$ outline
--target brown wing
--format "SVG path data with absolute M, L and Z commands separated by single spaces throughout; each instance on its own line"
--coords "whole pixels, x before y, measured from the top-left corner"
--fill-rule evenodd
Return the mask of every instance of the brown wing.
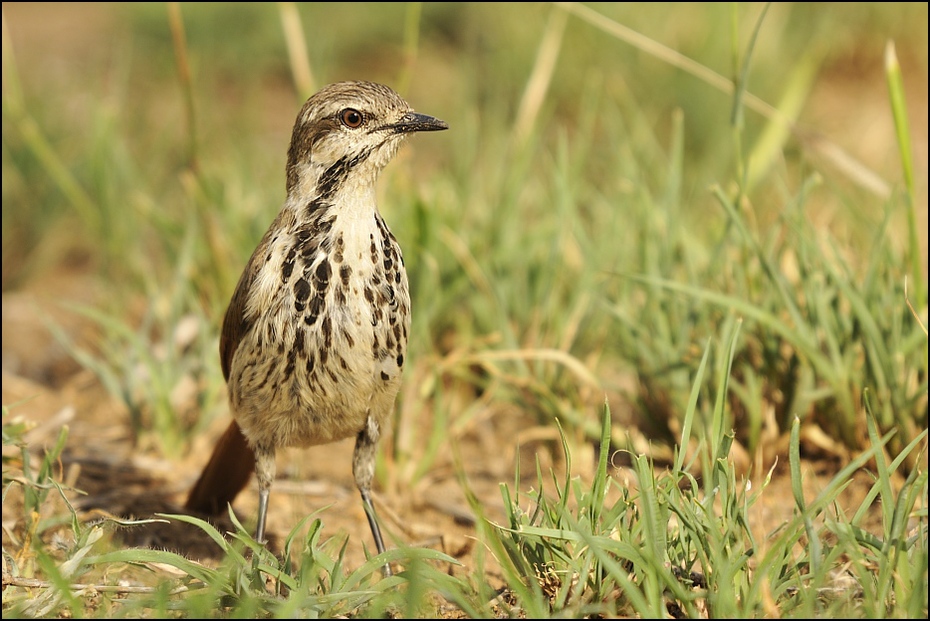
M 234 419 L 217 443 L 208 462 L 188 496 L 185 507 L 189 510 L 210 514 L 219 514 L 247 484 L 255 466 L 255 455 Z M 234 355 L 241 341 L 251 328 L 252 323 L 244 315 L 249 292 L 268 244 L 269 234 L 266 234 L 250 259 L 240 278 L 225 315 L 220 338 L 220 359 L 224 377 L 228 382 Z
M 251 287 L 264 260 L 273 232 L 277 229 L 281 214 L 275 222 L 266 233 L 253 253 L 241 275 L 224 317 L 220 340 L 220 354 L 221 366 L 225 380 L 229 380 L 233 358 L 242 339 L 251 328 L 252 322 L 246 318 L 245 311 Z
M 228 382 L 231 369 L 233 357 L 243 337 L 251 327 L 251 322 L 245 316 L 245 311 L 249 290 L 257 272 L 255 261 L 257 249 L 242 274 L 227 309 L 222 326 L 219 349 L 221 365 L 224 377 Z

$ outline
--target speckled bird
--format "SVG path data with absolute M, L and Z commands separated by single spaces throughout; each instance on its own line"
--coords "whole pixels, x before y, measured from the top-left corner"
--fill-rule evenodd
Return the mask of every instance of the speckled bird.
M 269 494 L 275 478 L 275 454 L 278 447 L 310 447 L 354 436 L 353 472 L 379 554 L 385 549 L 371 497 L 376 445 L 389 422 L 405 363 L 411 308 L 402 250 L 376 207 L 376 181 L 408 135 L 416 132 L 448 129 L 446 122 L 417 112 L 391 88 L 376 83 L 352 81 L 328 85 L 307 100 L 294 123 L 286 167 L 287 199 L 244 268 L 227 310 L 220 339 L 220 357 L 233 418 L 188 497 L 185 507 L 199 513 L 220 514 L 247 484 L 254 469 L 260 494 L 255 539 L 264 541 Z

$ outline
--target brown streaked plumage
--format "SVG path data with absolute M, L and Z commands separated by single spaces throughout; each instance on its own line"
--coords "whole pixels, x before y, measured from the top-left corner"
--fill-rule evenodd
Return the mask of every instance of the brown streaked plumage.
M 399 387 L 410 322 L 410 298 L 401 250 L 376 207 L 375 186 L 379 174 L 409 133 L 447 129 L 445 122 L 416 112 L 391 88 L 369 82 L 340 82 L 323 88 L 306 102 L 296 120 L 288 153 L 286 202 L 253 253 L 240 278 L 224 318 L 220 344 L 220 357 L 234 419 L 217 444 L 209 461 L 185 503 L 189 510 L 213 514 L 223 511 L 247 483 L 254 468 L 260 488 L 256 540 L 264 540 L 268 498 L 275 475 L 275 454 L 277 447 L 307 447 L 356 436 L 353 470 L 379 554 L 385 550 L 370 496 L 376 444 L 388 421 Z

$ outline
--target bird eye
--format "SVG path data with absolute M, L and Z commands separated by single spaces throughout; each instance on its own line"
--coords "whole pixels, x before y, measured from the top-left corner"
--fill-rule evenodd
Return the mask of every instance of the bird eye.
M 353 129 L 362 125 L 364 118 L 360 112 L 354 109 L 349 108 L 342 111 L 340 115 L 341 122 L 346 126 Z

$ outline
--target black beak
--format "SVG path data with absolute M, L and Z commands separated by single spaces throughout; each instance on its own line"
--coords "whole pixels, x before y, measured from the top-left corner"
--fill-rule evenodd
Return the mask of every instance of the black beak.
M 422 131 L 435 131 L 448 129 L 448 125 L 446 122 L 434 117 L 414 112 L 408 112 L 397 122 L 385 128 L 396 133 L 410 133 Z

